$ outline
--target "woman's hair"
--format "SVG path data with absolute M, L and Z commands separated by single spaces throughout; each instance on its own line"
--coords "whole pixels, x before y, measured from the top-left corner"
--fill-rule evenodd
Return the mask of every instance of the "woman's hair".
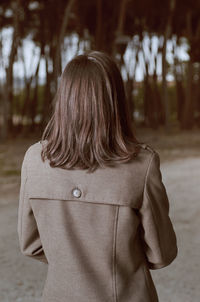
M 41 154 L 42 160 L 49 159 L 51 167 L 61 167 L 67 169 L 77 168 L 88 169 L 88 172 L 92 172 L 99 166 L 103 167 L 122 162 L 127 162 L 137 155 L 139 149 L 137 145 L 138 142 L 134 135 L 130 109 L 126 100 L 123 82 L 120 72 L 116 64 L 107 54 L 97 51 L 92 51 L 86 54 L 75 56 L 66 66 L 61 76 L 60 83 L 54 101 L 55 109 L 42 135 L 42 140 L 48 141 L 44 145 Z

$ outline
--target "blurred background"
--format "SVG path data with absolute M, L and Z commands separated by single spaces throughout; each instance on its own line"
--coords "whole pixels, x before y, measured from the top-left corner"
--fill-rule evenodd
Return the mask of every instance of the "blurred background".
M 43 0 L 39 1 L 23 0 L 0 0 L 0 273 L 0 302 L 39 302 L 47 270 L 46 265 L 25 257 L 19 253 L 17 233 L 17 213 L 21 165 L 25 151 L 32 144 L 40 140 L 42 132 L 51 115 L 51 105 L 57 89 L 62 71 L 69 60 L 74 56 L 90 49 L 105 51 L 115 59 L 121 71 L 126 89 L 126 93 L 134 123 L 136 137 L 156 149 L 160 154 L 163 179 L 170 200 L 170 214 L 178 238 L 179 256 L 169 267 L 152 272 L 161 302 L 200 302 L 200 289 L 199 285 L 200 273 L 199 255 L 200 251 L 200 236 L 198 231 L 200 223 L 200 13 L 200 0 L 139 0 L 83 0 Z

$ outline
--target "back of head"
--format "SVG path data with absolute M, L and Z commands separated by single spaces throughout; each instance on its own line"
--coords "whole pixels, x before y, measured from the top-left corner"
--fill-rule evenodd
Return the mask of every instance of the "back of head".
M 51 167 L 61 167 L 67 169 L 77 168 L 82 169 L 89 169 L 89 173 L 99 166 L 103 167 L 112 165 L 118 163 L 128 161 L 137 154 L 136 139 L 133 132 L 132 121 L 129 108 L 125 96 L 124 86 L 120 72 L 115 62 L 107 54 L 97 51 L 90 51 L 92 52 L 77 56 L 67 64 L 61 76 L 59 87 L 55 97 L 55 106 L 53 114 L 42 135 L 42 140 L 48 140 L 42 151 L 42 159 L 49 158 Z

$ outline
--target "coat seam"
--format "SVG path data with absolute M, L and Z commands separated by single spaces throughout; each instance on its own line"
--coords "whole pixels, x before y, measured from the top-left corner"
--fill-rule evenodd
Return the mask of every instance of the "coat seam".
M 113 263 L 112 261 L 113 278 L 112 282 L 113 286 L 113 300 L 114 302 L 118 302 L 117 293 L 117 288 L 116 271 L 116 244 L 117 228 L 118 216 L 119 210 L 119 206 L 117 206 L 115 213 L 114 221 L 113 232 L 113 251 L 112 255 Z
M 154 298 L 152 295 L 151 286 L 149 283 L 149 278 L 147 274 L 147 270 L 146 272 L 147 267 L 145 266 L 145 262 L 143 265 L 143 271 L 145 276 L 145 280 L 148 290 L 150 296 L 153 302 Z
M 160 250 L 160 255 L 163 260 L 163 254 L 161 240 L 160 241 L 159 227 L 156 217 L 156 215 L 154 211 L 154 209 L 152 205 L 151 200 L 148 194 L 148 192 L 146 192 L 146 193 L 149 203 L 152 214 L 153 220 L 156 227 L 156 231 L 158 239 Z
M 153 152 L 150 157 L 146 171 L 144 177 L 144 183 L 142 192 L 142 196 L 144 197 L 144 194 L 147 180 L 149 171 L 151 166 L 151 164 L 153 160 L 154 154 L 156 152 Z M 142 200 L 139 208 L 143 207 L 142 206 L 142 203 L 143 199 L 142 197 Z
M 130 208 L 130 205 L 128 204 L 111 203 L 107 203 L 103 201 L 98 201 L 100 200 L 93 202 L 95 201 L 89 201 L 85 199 L 84 200 L 67 199 L 61 198 L 40 197 L 39 195 L 35 197 L 30 197 L 33 195 L 29 194 L 29 199 L 34 200 L 39 200 L 37 199 L 52 201 L 56 200 L 57 201 L 61 201 L 65 202 L 70 201 L 84 203 L 95 204 L 104 205 L 117 206 L 126 207 Z
M 151 199 L 148 193 L 148 191 L 146 187 L 146 185 L 147 179 L 146 179 L 144 191 L 144 196 L 146 193 L 147 199 L 148 199 L 151 210 L 154 223 L 156 227 L 156 231 L 157 235 L 160 248 L 160 255 L 163 260 L 163 256 L 164 254 L 162 248 L 161 239 L 160 241 L 159 227 L 156 217 L 156 216 L 152 203 Z M 152 157 L 151 163 L 150 163 L 148 171 L 149 169 L 150 171 L 151 164 L 153 160 L 155 154 L 156 157 L 156 153 L 154 153 Z M 148 178 L 148 175 L 147 176 Z
M 149 175 L 149 171 L 151 167 L 151 166 L 155 153 L 153 153 L 149 161 L 145 176 L 144 184 L 143 191 L 143 195 L 145 190 L 145 189 L 147 181 L 147 179 Z
M 24 207 L 25 197 L 25 193 L 26 185 L 28 177 L 26 175 L 26 178 L 24 184 L 22 198 L 22 202 L 21 217 L 21 226 L 20 235 L 22 239 L 23 222 L 23 217 Z
M 21 240 L 22 238 L 23 222 L 24 205 L 25 200 L 26 186 L 28 178 L 27 156 L 28 156 L 30 150 L 30 146 L 25 153 L 24 158 L 24 169 L 25 175 L 23 175 L 23 177 L 25 176 L 25 178 L 23 186 L 22 197 L 21 214 L 21 223 L 20 234 Z M 21 178 L 21 183 L 22 181 L 22 177 Z

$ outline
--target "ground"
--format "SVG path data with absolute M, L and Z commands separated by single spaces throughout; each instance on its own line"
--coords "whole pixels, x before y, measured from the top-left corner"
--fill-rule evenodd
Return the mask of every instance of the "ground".
M 175 132 L 166 135 L 163 131 L 138 130 L 137 137 L 149 144 L 159 152 L 161 161 L 161 170 L 170 202 L 170 215 L 177 236 L 179 252 L 178 256 L 172 264 L 165 268 L 159 270 L 151 271 L 158 293 L 160 302 L 196 302 L 200 301 L 200 292 L 199 279 L 200 265 L 199 261 L 200 241 L 199 224 L 200 226 L 200 135 L 198 130 L 191 132 Z M 18 202 L 20 179 L 20 169 L 24 153 L 28 146 L 40 139 L 36 137 L 27 139 L 11 139 L 0 145 L 0 254 L 0 302 L 40 302 L 42 290 L 44 285 L 47 269 L 47 265 L 22 255 L 19 250 L 17 234 L 17 218 Z

